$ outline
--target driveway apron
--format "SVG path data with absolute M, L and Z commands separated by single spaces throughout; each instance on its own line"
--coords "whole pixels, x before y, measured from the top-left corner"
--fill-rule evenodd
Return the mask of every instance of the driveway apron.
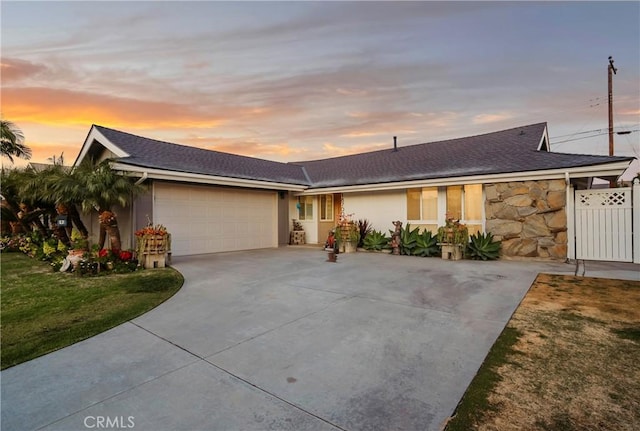
M 319 248 L 286 248 L 174 258 L 174 265 L 185 277 L 185 285 L 173 298 L 145 315 L 83 342 L 1 372 L 2 430 L 83 430 L 104 428 L 146 430 L 438 430 L 453 411 L 490 348 L 539 272 L 566 272 L 568 265 L 556 263 L 450 261 L 372 253 L 340 254 L 337 263 L 329 263 Z

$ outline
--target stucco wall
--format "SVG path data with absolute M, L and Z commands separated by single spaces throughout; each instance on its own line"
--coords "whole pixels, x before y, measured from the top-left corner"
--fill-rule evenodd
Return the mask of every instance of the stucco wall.
M 567 259 L 567 225 L 566 202 L 566 185 L 564 180 L 543 180 L 533 181 L 486 184 L 485 189 L 486 199 L 485 203 L 486 225 L 486 230 L 494 235 L 496 240 L 502 240 L 502 256 L 507 257 L 533 257 L 557 259 Z
M 406 190 L 399 190 L 397 191 L 365 192 L 361 193 L 348 193 L 344 195 L 345 214 L 353 214 L 352 219 L 356 221 L 360 219 L 368 219 L 374 229 L 387 234 L 389 229 L 393 229 L 392 222 L 396 220 L 406 221 Z

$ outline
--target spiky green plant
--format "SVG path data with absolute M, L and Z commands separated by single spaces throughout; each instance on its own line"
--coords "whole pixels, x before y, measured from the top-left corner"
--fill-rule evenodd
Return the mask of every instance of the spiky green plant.
M 468 245 L 466 254 L 472 259 L 485 261 L 498 259 L 501 246 L 501 241 L 494 241 L 493 235 L 490 233 L 482 233 L 478 232 L 470 237 L 470 242 Z
M 363 243 L 363 247 L 367 250 L 380 251 L 386 248 L 388 248 L 389 238 L 385 236 L 382 232 L 374 230 L 370 231 L 365 237 Z
M 405 228 L 401 228 L 400 235 L 400 255 L 413 255 L 415 249 L 417 245 L 417 241 L 419 236 L 419 228 L 417 227 L 412 231 L 409 222 Z
M 431 231 L 425 230 L 420 234 L 419 234 L 416 240 L 416 246 L 413 252 L 414 255 L 424 257 L 429 257 L 433 256 L 438 255 L 440 251 L 437 242 L 437 237 L 433 235 Z

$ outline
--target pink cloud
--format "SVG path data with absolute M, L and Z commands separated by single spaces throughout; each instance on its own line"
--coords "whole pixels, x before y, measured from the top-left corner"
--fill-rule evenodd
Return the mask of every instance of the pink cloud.
M 39 74 L 47 70 L 47 67 L 43 65 L 27 61 L 14 58 L 4 58 L 0 64 L 0 67 L 3 84 L 10 82 L 16 81 Z

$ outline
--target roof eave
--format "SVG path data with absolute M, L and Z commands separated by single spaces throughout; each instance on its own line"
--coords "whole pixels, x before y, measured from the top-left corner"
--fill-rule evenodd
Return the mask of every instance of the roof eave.
M 141 166 L 131 165 L 121 162 L 117 162 L 113 164 L 113 168 L 119 170 L 134 174 L 146 174 L 146 178 L 160 180 L 186 182 L 237 187 L 249 187 L 274 190 L 285 190 L 297 192 L 304 191 L 308 186 L 304 185 L 270 181 L 256 180 L 191 173 L 152 168 L 148 168 Z

